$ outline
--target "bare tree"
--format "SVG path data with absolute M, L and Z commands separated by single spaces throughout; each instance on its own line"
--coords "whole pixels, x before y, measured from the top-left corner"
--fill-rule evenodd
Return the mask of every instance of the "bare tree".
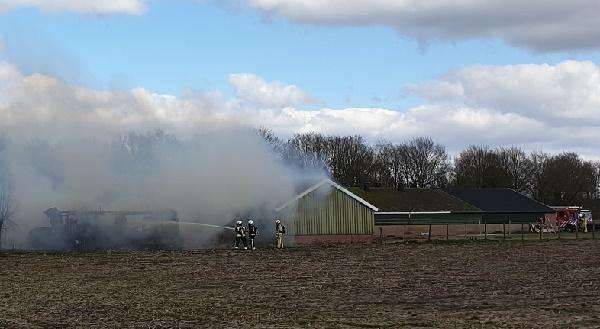
M 532 182 L 534 170 L 534 165 L 532 159 L 522 150 L 516 147 L 512 147 L 510 148 L 499 148 L 497 151 L 501 166 L 504 170 L 504 175 L 506 180 L 507 186 L 518 192 L 530 195 L 533 195 Z
M 529 156 L 532 166 L 532 172 L 531 189 L 533 197 L 538 200 L 542 200 L 542 195 L 545 188 L 545 183 L 543 179 L 545 168 L 548 163 L 549 155 L 540 151 L 533 151 Z
M 401 147 L 401 156 L 404 166 L 403 170 L 407 186 L 417 188 L 427 188 L 445 185 L 450 170 L 450 166 L 448 162 L 448 155 L 443 145 L 435 143 L 431 138 L 419 137 L 411 140 Z
M 376 183 L 382 186 L 389 187 L 399 188 L 403 185 L 402 168 L 402 160 L 401 147 L 385 141 L 379 141 L 375 147 L 375 158 L 373 166 L 373 178 Z
M 2 233 L 11 226 L 14 225 L 15 205 L 12 195 L 10 187 L 7 181 L 0 178 L 0 248 L 2 244 Z
M 312 132 L 309 133 L 295 134 L 292 138 L 288 140 L 282 151 L 284 152 L 283 157 L 286 162 L 300 167 L 301 168 L 328 168 L 327 154 L 328 138 L 318 133 Z
M 281 139 L 275 135 L 271 128 L 262 127 L 256 130 L 256 131 L 259 136 L 270 146 L 277 155 L 278 157 L 282 157 L 283 153 L 283 143 Z
M 581 160 L 577 154 L 573 153 L 564 153 L 550 157 L 546 162 L 539 184 L 540 187 L 539 196 L 543 202 L 549 203 L 562 204 L 579 202 L 585 198 L 590 198 L 597 190 L 598 185 L 596 172 L 592 162 Z
M 458 187 L 482 188 L 495 187 L 509 187 L 510 183 L 507 173 L 503 166 L 498 152 L 491 150 L 487 147 L 483 146 L 472 146 L 461 152 L 455 160 L 455 180 L 454 184 Z
M 332 176 L 337 180 L 347 185 L 356 186 L 366 183 L 370 180 L 374 157 L 374 152 L 372 148 L 365 143 L 364 139 L 360 136 L 331 136 L 327 138 L 327 157 L 328 163 Z

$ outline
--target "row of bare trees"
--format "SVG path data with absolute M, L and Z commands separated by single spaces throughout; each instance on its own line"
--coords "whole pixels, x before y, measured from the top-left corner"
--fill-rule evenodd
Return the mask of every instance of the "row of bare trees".
M 502 187 L 510 188 L 549 204 L 558 204 L 577 203 L 585 199 L 599 199 L 600 163 L 582 159 L 575 153 L 564 153 L 553 155 L 541 152 L 528 153 L 517 147 L 503 148 L 490 148 L 483 146 L 470 146 L 451 159 L 444 145 L 436 143 L 432 139 L 423 137 L 414 138 L 401 143 L 382 141 L 370 146 L 361 136 L 328 136 L 317 133 L 309 133 L 297 134 L 284 142 L 267 129 L 262 129 L 258 132 L 273 146 L 282 160 L 305 169 L 319 169 L 327 171 L 335 180 L 349 186 L 376 186 L 398 188 L 426 188 L 467 187 L 473 188 Z

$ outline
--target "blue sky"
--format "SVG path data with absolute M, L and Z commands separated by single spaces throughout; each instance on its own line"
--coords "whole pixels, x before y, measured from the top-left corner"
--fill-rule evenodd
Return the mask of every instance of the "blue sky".
M 56 82 L 64 96 L 100 118 L 115 117 L 115 125 L 143 117 L 153 122 L 165 120 L 170 124 L 193 122 L 203 113 L 271 128 L 285 137 L 297 132 L 316 131 L 332 134 L 362 134 L 373 142 L 380 139 L 398 141 L 417 136 L 430 136 L 456 151 L 473 143 L 494 146 L 519 146 L 529 150 L 545 149 L 554 153 L 572 149 L 592 158 L 600 158 L 599 146 L 600 115 L 600 39 L 599 2 L 582 0 L 572 4 L 556 0 L 506 1 L 440 0 L 426 4 L 415 0 L 333 0 L 327 1 L 305 0 L 112 0 L 98 1 L 76 0 L 16 0 L 0 2 L 0 81 L 0 85 L 17 85 L 11 90 L 0 90 L 0 100 L 8 99 L 3 111 L 14 118 L 25 97 L 39 99 L 38 110 L 57 118 L 65 115 L 51 99 L 60 91 L 47 89 L 47 80 L 27 78 L 39 75 Z M 133 112 L 123 114 L 125 107 Z
M 508 46 L 496 38 L 461 41 L 429 41 L 424 46 L 412 38 L 406 37 L 391 29 L 379 26 L 355 27 L 336 27 L 289 23 L 286 19 L 277 17 L 268 19 L 260 12 L 245 8 L 236 10 L 211 2 L 202 4 L 180 1 L 150 1 L 144 15 L 116 15 L 101 17 L 70 12 L 46 13 L 34 8 L 20 8 L 4 13 L 0 22 L 0 32 L 4 37 L 7 50 L 6 59 L 17 64 L 24 73 L 38 72 L 58 77 L 67 81 L 101 89 L 143 87 L 158 93 L 181 95 L 184 90 L 202 91 L 216 88 L 230 95 L 227 74 L 249 72 L 270 81 L 277 80 L 296 85 L 322 100 L 325 106 L 334 108 L 355 107 L 381 107 L 401 109 L 416 105 L 421 101 L 417 96 L 406 93 L 404 85 L 427 81 L 454 69 L 473 64 L 500 65 L 526 63 L 555 63 L 568 58 L 598 61 L 598 54 L 576 53 L 533 54 L 529 51 Z

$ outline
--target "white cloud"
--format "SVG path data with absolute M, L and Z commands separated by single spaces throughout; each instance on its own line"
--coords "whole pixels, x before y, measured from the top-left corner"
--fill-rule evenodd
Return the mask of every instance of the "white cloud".
M 286 136 L 296 132 L 318 131 L 326 134 L 361 135 L 373 142 L 382 139 L 398 142 L 415 136 L 429 136 L 455 150 L 471 144 L 509 145 L 516 144 L 522 145 L 541 142 L 548 139 L 541 133 L 545 127 L 544 123 L 518 114 L 470 108 L 427 105 L 403 111 L 375 108 L 324 109 L 315 111 L 306 111 L 290 108 L 279 111 L 265 110 L 246 118 L 257 124 L 270 123 L 269 127 Z
M 82 86 L 68 84 L 54 78 L 40 74 L 24 75 L 13 64 L 0 64 L 0 130 L 10 135 L 13 131 L 21 135 L 32 132 L 33 136 L 76 135 L 78 130 L 85 131 L 85 136 L 91 136 L 95 131 L 100 138 L 108 132 L 118 132 L 132 129 L 158 127 L 176 127 L 178 131 L 188 131 L 192 134 L 200 127 L 221 127 L 231 125 L 267 126 L 284 138 L 298 132 L 316 131 L 328 134 L 360 134 L 374 142 L 380 139 L 399 141 L 417 136 L 428 136 L 445 145 L 454 153 L 471 144 L 484 144 L 492 146 L 515 145 L 529 150 L 540 149 L 551 152 L 573 150 L 591 157 L 599 158 L 600 140 L 600 80 L 597 66 L 587 62 L 565 62 L 555 65 L 501 66 L 497 67 L 475 66 L 465 68 L 426 84 L 412 86 L 413 90 L 429 98 L 429 103 L 402 111 L 379 108 L 359 108 L 304 110 L 291 104 L 304 104 L 303 97 L 291 97 L 284 84 L 265 94 L 276 95 L 273 101 L 251 87 L 240 88 L 236 98 L 226 99 L 218 90 L 182 98 L 154 93 L 143 88 L 119 91 L 90 89 Z M 258 77 L 250 75 L 254 80 L 263 81 Z
M 479 38 L 499 38 L 512 45 L 540 52 L 561 51 L 577 49 L 600 49 L 600 22 L 597 18 L 600 7 L 600 2 L 593 0 L 532 0 L 528 1 L 514 0 L 440 0 L 434 1 L 404 0 L 242 0 L 249 6 L 273 15 L 279 15 L 300 23 L 346 26 L 379 25 L 391 27 L 404 35 L 423 40 L 459 40 Z
M 32 134 L 53 135 L 52 130 L 57 134 L 72 133 L 66 130 L 78 129 L 85 130 L 96 130 L 101 137 L 107 130 L 117 131 L 156 126 L 170 126 L 191 127 L 198 122 L 209 123 L 215 121 L 233 121 L 223 109 L 227 106 L 219 93 L 207 93 L 193 99 L 180 99 L 174 96 L 156 94 L 142 88 L 120 91 L 96 90 L 65 83 L 55 78 L 40 74 L 23 75 L 14 65 L 0 63 L 0 131 L 17 132 L 21 135 L 31 130 Z M 85 135 L 92 135 L 91 131 Z
M 101 15 L 112 14 L 129 14 L 138 15 L 143 13 L 145 9 L 145 5 L 144 0 L 103 0 L 99 1 L 93 0 L 0 0 L 0 11 L 6 11 L 24 7 L 31 7 L 50 12 L 61 12 L 66 11 L 84 14 L 97 14 Z
M 278 81 L 268 83 L 263 79 L 253 74 L 245 73 L 239 74 L 231 74 L 228 78 L 230 84 L 234 89 L 236 96 L 247 104 L 265 108 L 282 108 L 314 103 L 318 102 L 317 98 L 312 97 L 307 94 L 300 88 L 294 85 L 286 85 Z
M 590 122 L 600 123 L 600 69 L 593 62 L 565 61 L 555 65 L 537 64 L 497 66 L 470 66 L 444 76 L 429 83 L 409 86 L 409 89 L 433 102 L 457 103 L 474 108 L 489 108 L 505 113 L 514 113 L 557 124 L 568 122 L 584 125 Z

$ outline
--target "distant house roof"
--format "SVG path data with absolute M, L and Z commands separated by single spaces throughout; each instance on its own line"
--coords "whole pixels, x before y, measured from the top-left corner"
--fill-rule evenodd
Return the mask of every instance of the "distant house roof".
M 466 202 L 480 209 L 485 212 L 492 213 L 552 213 L 556 211 L 547 206 L 517 192 L 511 189 L 505 188 L 494 188 L 478 189 L 473 188 L 469 189 L 448 189 L 444 191 L 449 194 Z
M 329 179 L 324 179 L 302 192 L 297 195 L 292 199 L 276 209 L 277 212 L 281 211 L 305 196 L 314 191 L 325 185 L 330 185 L 342 192 L 376 212 L 379 210 L 377 207 L 366 201 L 360 197 L 354 194 L 345 188 L 340 185 Z
M 391 188 L 370 188 L 366 190 L 356 187 L 347 188 L 348 190 L 370 203 L 375 205 L 379 208 L 379 212 L 438 212 L 442 211 L 451 212 L 480 212 L 481 210 L 476 207 L 438 189 L 409 189 L 399 190 Z

